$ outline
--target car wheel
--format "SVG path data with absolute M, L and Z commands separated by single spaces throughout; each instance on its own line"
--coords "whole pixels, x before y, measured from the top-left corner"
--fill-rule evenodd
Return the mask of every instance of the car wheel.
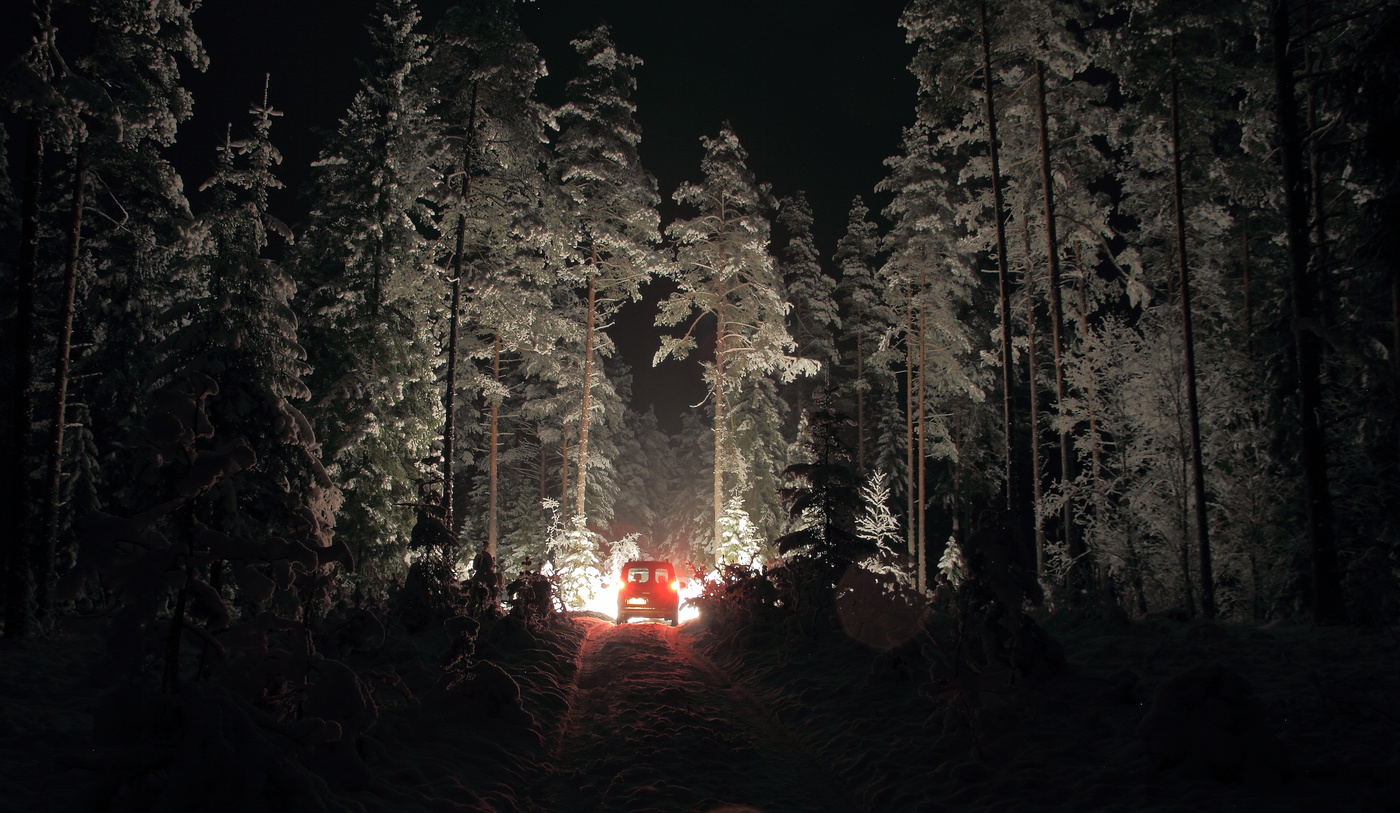
M 617 625 L 623 625 L 627 623 L 627 617 L 623 614 L 619 612 L 616 618 L 615 623 Z
M 670 627 L 674 627 L 678 626 L 678 616 L 674 615 L 670 617 Z

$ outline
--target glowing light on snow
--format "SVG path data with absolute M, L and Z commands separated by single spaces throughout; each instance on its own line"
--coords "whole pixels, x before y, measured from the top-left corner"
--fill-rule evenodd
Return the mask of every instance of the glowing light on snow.
M 599 581 L 597 589 L 589 596 L 580 609 L 595 612 L 615 619 L 617 607 L 617 592 L 621 576 L 615 573 L 610 579 Z M 699 579 L 690 579 L 682 582 L 681 588 L 678 592 L 681 600 L 679 619 L 680 623 L 699 618 L 699 608 L 687 604 L 688 600 L 699 596 L 703 588 L 703 581 Z
M 703 588 L 703 579 L 692 579 L 683 584 L 679 593 L 681 600 L 681 606 L 679 614 L 679 619 L 681 623 L 698 618 L 700 613 L 698 607 L 686 604 L 688 600 L 699 596 Z

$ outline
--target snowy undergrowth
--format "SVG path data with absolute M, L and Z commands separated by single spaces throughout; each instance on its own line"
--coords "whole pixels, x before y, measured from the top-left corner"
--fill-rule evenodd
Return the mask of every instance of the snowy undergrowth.
M 62 633 L 50 640 L 0 643 L 0 807 L 33 812 L 132 811 L 433 811 L 447 809 L 491 813 L 516 809 L 535 781 L 533 774 L 552 722 L 562 714 L 577 665 L 575 659 L 583 631 L 560 616 L 533 627 L 509 615 L 480 629 L 473 657 L 460 660 L 461 623 L 431 624 L 412 634 L 389 618 L 382 636 L 368 636 L 373 645 L 337 650 L 335 640 L 321 636 L 317 645 L 340 658 L 322 667 L 369 692 L 372 711 L 329 707 L 346 693 L 327 692 L 297 720 L 278 721 L 220 686 L 189 680 L 173 694 L 138 685 L 111 686 L 95 668 L 106 645 L 104 630 Z M 309 732 L 301 729 L 324 719 L 343 725 L 339 740 L 326 735 L 323 724 Z
M 1021 675 L 993 669 L 950 672 L 957 644 L 953 619 L 934 617 L 925 635 L 883 653 L 853 641 L 834 623 L 813 634 L 788 621 L 704 633 L 701 646 L 719 665 L 754 688 L 782 721 L 839 776 L 868 810 L 1262 810 L 1395 810 L 1400 724 L 1394 711 L 1400 698 L 1400 647 L 1393 633 L 1306 627 L 1276 629 L 1156 620 L 1143 622 L 1064 615 L 1043 622 L 1065 648 L 1070 666 L 1062 673 Z

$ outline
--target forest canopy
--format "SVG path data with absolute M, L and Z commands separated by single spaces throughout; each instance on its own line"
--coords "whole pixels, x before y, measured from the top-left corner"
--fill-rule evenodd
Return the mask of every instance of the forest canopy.
M 277 211 L 284 174 L 275 81 L 210 152 L 209 177 L 182 177 L 169 158 L 196 101 L 182 83 L 207 66 L 194 0 L 34 0 L 29 47 L 6 58 L 0 187 L 0 424 L 6 637 L 29 637 L 59 616 L 120 610 L 134 632 L 171 619 L 217 630 L 252 619 L 316 617 L 336 603 L 389 595 L 418 569 L 478 580 L 480 602 L 502 602 L 502 574 L 554 579 L 566 604 L 583 602 L 618 562 L 639 556 L 758 570 L 786 562 L 827 589 L 855 562 L 891 574 L 926 597 L 974 572 L 1050 609 L 1109 604 L 1130 612 L 1245 619 L 1394 620 L 1400 531 L 1400 244 L 1396 241 L 1400 6 L 1391 0 L 909 1 L 900 21 L 918 86 L 898 151 L 850 208 L 834 254 L 818 252 L 808 195 L 758 178 L 738 131 L 724 120 L 695 135 L 704 155 L 687 182 L 663 190 L 643 162 L 635 92 L 646 68 L 604 24 L 577 33 L 560 103 L 541 99 L 546 66 L 509 0 L 457 4 L 428 16 L 411 0 L 379 0 L 357 89 L 296 193 L 305 211 Z M 653 308 L 655 360 L 691 359 L 707 396 L 677 424 L 632 408 L 632 383 L 653 371 L 622 362 L 615 325 L 623 308 Z

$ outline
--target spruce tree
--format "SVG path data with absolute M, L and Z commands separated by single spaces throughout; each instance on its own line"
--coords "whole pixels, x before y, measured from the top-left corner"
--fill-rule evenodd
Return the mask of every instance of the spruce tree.
M 787 309 L 768 249 L 769 231 L 768 213 L 774 205 L 768 186 L 758 184 L 746 164 L 747 154 L 727 123 L 715 138 L 703 137 L 702 182 L 682 184 L 673 197 L 696 212 L 695 216 L 672 223 L 666 232 L 677 246 L 677 290 L 662 304 L 655 323 L 665 328 L 692 318 L 681 336 L 665 336 L 653 362 L 670 357 L 681 358 L 696 349 L 701 319 L 714 317 L 715 347 L 713 359 L 704 363 L 713 415 L 712 542 L 718 545 L 726 504 L 725 474 L 736 471 L 737 453 L 732 441 L 733 426 L 728 411 L 728 401 L 743 381 L 754 376 L 776 375 L 785 382 L 817 371 L 816 363 L 793 356 L 795 344 L 784 323 Z
M 315 163 L 310 222 L 293 255 L 295 267 L 307 288 L 303 334 L 312 370 L 306 380 L 315 397 L 308 409 L 330 470 L 345 494 L 339 533 L 371 572 L 399 571 L 416 514 L 404 505 L 419 501 L 418 483 L 432 476 L 423 469 L 437 425 L 430 312 L 438 303 L 435 271 L 421 227 L 432 219 L 425 198 L 436 178 L 430 162 L 438 123 L 427 112 L 430 97 L 421 80 L 428 52 L 417 9 L 411 0 L 382 0 L 368 29 L 376 52 L 362 66 L 365 76 L 339 127 Z
M 554 237 L 566 246 L 567 258 L 562 274 L 585 289 L 584 326 L 574 506 L 574 515 L 587 519 L 586 497 L 591 465 L 589 451 L 595 387 L 608 385 L 606 377 L 597 375 L 599 335 L 622 304 L 639 299 L 643 284 L 667 269 L 662 256 L 655 247 L 660 240 L 656 180 L 643 168 L 637 150 L 641 135 L 631 97 L 637 83 L 633 74 L 642 61 L 616 50 L 607 27 L 598 25 L 572 42 L 584 65 L 566 87 L 568 101 L 557 115 L 561 132 L 555 144 L 556 170 L 564 198 L 562 232 Z

